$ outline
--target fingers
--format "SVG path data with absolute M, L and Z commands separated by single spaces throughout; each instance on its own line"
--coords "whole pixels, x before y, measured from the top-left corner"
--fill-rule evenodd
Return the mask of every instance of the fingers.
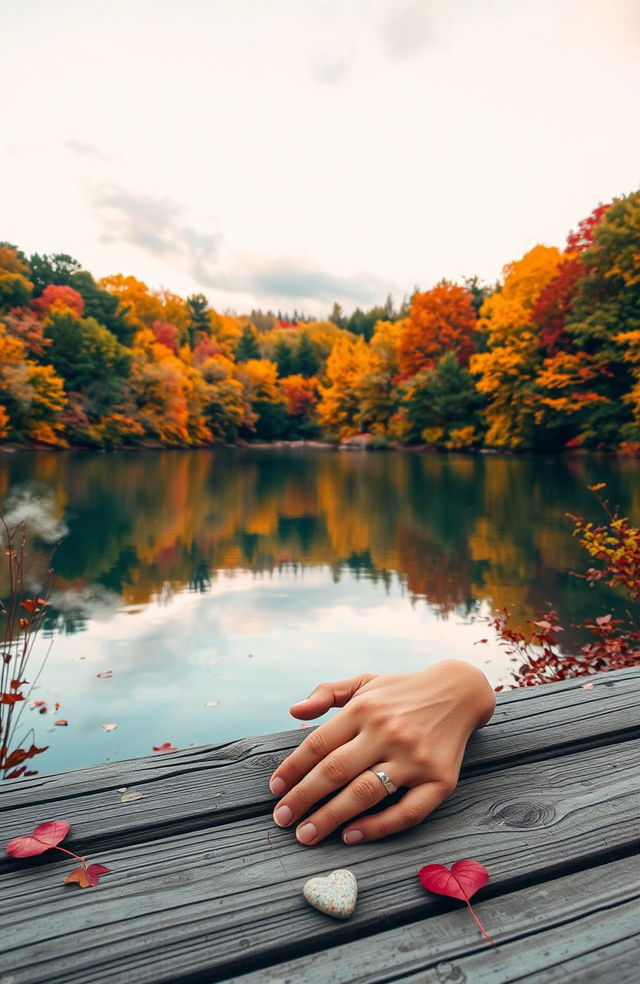
M 299 842 L 309 846 L 319 843 L 339 826 L 357 815 L 381 802 L 388 794 L 385 788 L 375 774 L 366 768 L 326 804 L 314 813 L 304 819 L 296 829 L 296 836 Z
M 374 815 L 360 818 L 349 824 L 342 832 L 342 840 L 347 844 L 354 844 L 377 840 L 382 838 L 411 828 L 422 822 L 450 793 L 451 789 L 441 782 L 428 782 L 408 790 L 397 803 Z
M 331 793 L 342 788 L 366 769 L 371 758 L 370 744 L 358 737 L 338 748 L 325 757 L 299 782 L 283 797 L 274 810 L 274 821 L 280 826 L 288 826 L 298 820 Z M 344 819 L 348 819 L 356 813 L 378 801 L 367 796 L 366 805 L 346 813 Z M 376 791 L 386 795 L 386 791 L 380 782 L 373 774 L 369 774 L 379 787 Z M 340 793 L 332 800 L 332 804 L 340 801 Z M 374 788 L 374 782 L 367 782 L 364 787 Z M 326 816 L 332 815 L 332 809 L 325 809 Z M 343 820 L 336 820 L 332 829 Z
M 375 674 L 366 673 L 358 676 L 343 680 L 319 684 L 309 697 L 291 706 L 290 712 L 295 718 L 307 720 L 323 715 L 330 707 L 343 707 L 362 686 L 374 678 Z
M 349 715 L 340 713 L 309 734 L 296 750 L 285 759 L 272 775 L 269 784 L 272 793 L 277 796 L 282 796 L 290 790 L 316 766 L 332 752 L 353 739 L 356 734 L 356 724 Z

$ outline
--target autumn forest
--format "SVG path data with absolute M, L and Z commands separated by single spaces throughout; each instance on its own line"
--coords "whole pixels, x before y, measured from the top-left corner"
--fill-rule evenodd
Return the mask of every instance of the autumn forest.
M 134 277 L 117 274 L 97 280 L 66 253 L 28 256 L 15 244 L 0 244 L 0 438 L 6 441 L 62 447 L 194 447 L 234 442 L 312 439 L 340 441 L 357 434 L 369 435 L 373 446 L 414 445 L 445 449 L 557 450 L 578 448 L 640 452 L 640 195 L 639 191 L 598 207 L 569 234 L 564 249 L 540 244 L 504 267 L 502 281 L 489 287 L 473 276 L 461 284 L 444 280 L 426 292 L 418 289 L 396 309 L 390 297 L 380 306 L 346 315 L 336 303 L 326 321 L 256 309 L 243 316 L 215 311 L 202 293 L 183 298 L 165 290 L 152 290 Z

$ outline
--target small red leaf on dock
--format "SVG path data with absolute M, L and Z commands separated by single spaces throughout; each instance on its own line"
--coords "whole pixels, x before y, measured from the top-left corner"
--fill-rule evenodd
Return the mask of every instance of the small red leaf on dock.
M 435 893 L 444 895 L 468 902 L 474 894 L 488 882 L 489 875 L 486 869 L 476 861 L 470 860 L 462 860 L 453 864 L 450 870 L 444 865 L 431 864 L 424 867 L 419 871 L 419 878 L 424 888 Z
M 466 859 L 455 862 L 449 870 L 445 865 L 434 864 L 425 866 L 419 872 L 419 878 L 422 885 L 426 890 L 465 902 L 475 922 L 485 939 L 495 948 L 496 944 L 476 915 L 471 904 L 470 900 L 476 892 L 487 884 L 489 877 L 487 870 L 479 863 L 473 860 Z
M 64 883 L 76 883 L 82 888 L 94 887 L 99 883 L 100 877 L 106 874 L 111 873 L 111 869 L 101 864 L 91 864 L 86 867 L 82 866 L 76 867 L 68 876 L 63 879 Z
M 172 745 L 171 742 L 166 742 L 159 746 L 153 746 L 153 751 L 157 753 L 164 753 L 178 751 L 179 749 Z
M 58 845 L 68 834 L 70 827 L 66 821 L 48 821 L 35 828 L 30 835 L 22 835 L 12 839 L 7 845 L 7 853 L 13 858 L 24 858 L 38 855 Z

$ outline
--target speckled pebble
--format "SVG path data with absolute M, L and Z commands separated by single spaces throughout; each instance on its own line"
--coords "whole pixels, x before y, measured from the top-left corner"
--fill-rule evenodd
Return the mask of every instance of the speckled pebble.
M 348 869 L 339 869 L 332 872 L 327 877 L 315 877 L 308 880 L 303 887 L 303 893 L 306 900 L 321 912 L 338 919 L 347 919 L 353 914 L 356 904 L 358 891 L 356 878 Z

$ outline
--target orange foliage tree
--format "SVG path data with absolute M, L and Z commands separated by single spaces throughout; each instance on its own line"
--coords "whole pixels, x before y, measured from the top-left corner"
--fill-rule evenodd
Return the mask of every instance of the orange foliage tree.
M 400 373 L 405 378 L 423 370 L 433 368 L 441 357 L 448 352 L 453 352 L 462 366 L 466 366 L 474 349 L 474 334 L 477 322 L 472 295 L 467 289 L 444 281 L 428 292 L 414 294 L 409 314 L 398 343 L 398 357 Z

